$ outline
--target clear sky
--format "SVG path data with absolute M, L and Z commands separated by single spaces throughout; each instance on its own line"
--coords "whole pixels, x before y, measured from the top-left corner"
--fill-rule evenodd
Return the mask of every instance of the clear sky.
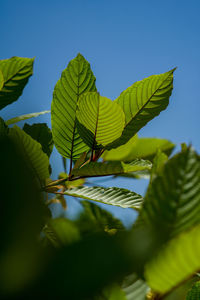
M 101 95 L 114 99 L 126 88 L 135 82 L 153 74 L 163 73 L 176 66 L 173 93 L 168 108 L 141 130 L 139 134 L 143 136 L 166 138 L 177 144 L 177 151 L 182 142 L 191 143 L 200 152 L 199 125 L 200 103 L 200 1 L 171 0 L 165 1 L 98 0 L 70 1 L 32 0 L 26 1 L 18 0 L 0 0 L 0 59 L 8 58 L 12 56 L 35 57 L 34 74 L 24 91 L 23 96 L 17 101 L 0 112 L 1 116 L 6 119 L 22 114 L 50 109 L 53 89 L 63 70 L 71 59 L 75 57 L 80 51 L 91 64 L 92 69 L 97 79 L 97 87 Z M 119 185 L 143 194 L 147 183 L 127 180 L 117 180 L 116 182 L 110 181 L 106 182 L 106 186 Z M 133 215 L 131 211 L 116 208 L 112 211 L 128 223 Z M 54 168 L 60 170 L 60 159 L 54 150 L 52 164 Z M 28 122 L 46 122 L 50 125 L 50 116 L 43 116 Z M 76 210 L 78 204 L 69 206 L 72 213 Z

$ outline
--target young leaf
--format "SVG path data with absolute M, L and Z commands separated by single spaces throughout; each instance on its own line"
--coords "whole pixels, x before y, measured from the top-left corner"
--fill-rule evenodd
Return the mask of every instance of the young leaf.
M 16 123 L 23 120 L 29 119 L 35 117 L 37 117 L 44 114 L 49 113 L 51 112 L 49 111 L 41 111 L 43 112 L 39 112 L 27 114 L 16 117 L 13 118 L 6 121 L 6 124 L 9 125 Z
M 122 109 L 118 104 L 113 102 L 109 99 L 101 96 L 97 93 L 86 93 L 80 97 L 78 104 L 77 114 L 78 124 L 78 129 L 80 134 L 84 141 L 90 148 L 95 149 L 102 148 L 116 139 L 121 136 L 124 127 L 125 117 Z
M 57 83 L 54 90 L 53 96 L 52 107 L 51 105 L 52 132 L 55 145 L 57 149 L 61 155 L 72 160 L 78 159 L 83 152 L 88 151 L 88 147 L 82 140 L 77 130 L 76 117 L 77 103 L 80 97 L 83 93 L 88 92 L 96 91 L 95 82 L 96 79 L 93 74 L 90 68 L 90 65 L 81 54 L 78 54 L 77 57 L 70 61 L 66 69 L 62 73 L 61 77 Z
M 26 123 L 25 123 L 23 127 L 23 130 L 35 140 L 41 144 L 43 152 L 46 153 L 49 158 L 53 149 L 53 142 L 51 130 L 48 127 L 46 123 L 38 123 L 30 125 Z
M 167 293 L 169 291 L 183 281 L 193 275 L 196 271 L 200 269 L 200 225 L 198 225 L 188 231 L 186 231 L 176 237 L 169 242 L 165 246 L 146 266 L 145 271 L 145 278 L 150 287 L 156 292 L 163 294 Z
M 12 58 L 3 60 L 0 60 L 0 71 L 2 72 L 4 80 L 3 85 L 3 86 L 0 90 L 0 109 L 1 109 L 8 105 L 17 100 L 22 93 L 24 88 L 28 81 L 30 76 L 33 74 L 33 65 L 34 59 L 31 58 L 13 57 Z
M 159 75 L 153 75 L 141 81 L 135 83 L 130 87 L 126 90 L 122 92 L 120 96 L 115 100 L 122 108 L 125 114 L 125 127 L 123 131 L 122 136 L 115 141 L 106 147 L 109 150 L 115 148 L 128 142 L 129 139 L 135 135 L 138 131 L 163 110 L 167 107 L 172 90 L 173 86 L 173 73 L 175 69 L 170 71 Z
M 129 162 L 135 159 L 140 158 L 144 159 L 153 160 L 154 157 L 159 149 L 167 155 L 169 156 L 174 148 L 175 146 L 174 144 L 169 141 L 165 139 L 153 138 L 140 138 L 136 135 L 130 139 L 126 144 L 119 147 L 118 148 L 107 151 L 103 154 L 103 159 L 107 161 L 110 160 L 121 160 L 125 162 Z
M 36 176 L 40 181 L 42 183 L 45 179 L 49 177 L 49 172 L 48 167 L 49 169 L 49 163 L 48 156 L 42 151 L 42 147 L 38 142 L 33 139 L 27 134 L 17 126 L 15 125 L 14 127 L 9 129 L 9 136 L 15 141 L 17 145 L 23 149 L 24 153 L 28 160 L 28 162 L 30 166 L 34 172 Z
M 149 161 L 141 160 L 138 159 L 128 164 L 126 164 L 122 162 L 116 161 L 112 161 L 103 163 L 99 162 L 91 162 L 88 164 L 78 169 L 74 169 L 72 172 L 72 177 L 74 176 L 75 177 L 79 176 L 84 177 L 107 176 L 115 175 L 132 172 L 136 172 L 141 170 L 150 169 L 152 165 Z
M 193 149 L 189 147 L 176 155 L 167 162 L 158 174 L 152 181 L 145 196 L 143 206 L 138 220 L 142 219 L 147 226 L 153 228 L 156 235 L 163 242 L 200 222 L 200 163 L 197 154 Z
M 68 195 L 95 201 L 100 202 L 105 204 L 119 206 L 123 208 L 132 208 L 138 210 L 140 207 L 142 203 L 143 199 L 140 195 L 126 189 L 114 187 L 110 188 L 98 187 L 91 187 L 84 186 L 80 187 L 69 189 L 65 191 L 65 194 Z

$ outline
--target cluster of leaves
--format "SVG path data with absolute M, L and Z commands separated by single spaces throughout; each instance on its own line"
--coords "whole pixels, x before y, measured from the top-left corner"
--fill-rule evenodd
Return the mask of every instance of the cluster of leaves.
M 50 299 L 132 300 L 159 299 L 199 299 L 200 291 L 199 279 L 200 257 L 200 157 L 191 146 L 182 145 L 182 151 L 170 157 L 175 145 L 167 140 L 155 138 L 138 138 L 137 132 L 167 107 L 172 90 L 174 69 L 159 75 L 153 75 L 136 83 L 121 93 L 119 97 L 113 101 L 100 95 L 95 86 L 95 78 L 89 64 L 82 55 L 78 54 L 68 65 L 55 86 L 51 110 L 52 131 L 45 123 L 25 124 L 23 129 L 13 124 L 48 112 L 33 113 L 16 117 L 6 121 L 0 118 L 1 212 L 0 285 L 0 297 L 8 299 L 44 297 Z M 0 61 L 0 109 L 17 100 L 33 72 L 33 59 L 14 57 Z M 149 178 L 149 186 L 144 197 L 132 191 L 115 187 L 87 186 L 87 178 L 101 176 L 127 176 L 133 179 Z M 79 218 L 73 221 L 65 217 L 52 218 L 50 207 L 52 203 L 61 203 L 63 209 L 67 209 L 66 196 L 82 199 L 81 203 L 83 210 Z M 138 213 L 138 217 L 131 229 L 127 230 L 120 221 L 105 210 L 96 205 L 95 202 L 127 208 L 135 209 Z M 60 174 L 57 180 L 50 179 L 51 169 L 49 162 L 54 143 L 63 160 L 65 172 Z M 69 160 L 69 172 L 67 173 L 67 160 Z

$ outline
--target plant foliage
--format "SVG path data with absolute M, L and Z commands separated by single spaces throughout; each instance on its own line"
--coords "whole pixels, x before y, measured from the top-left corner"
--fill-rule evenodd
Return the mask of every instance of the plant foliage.
M 173 87 L 173 79 L 174 69 L 164 73 L 151 76 L 135 83 L 123 92 L 113 101 L 100 95 L 95 86 L 96 79 L 87 60 L 79 53 L 75 58 L 70 61 L 54 88 L 51 110 L 51 130 L 45 123 L 25 124 L 22 129 L 12 124 L 50 112 L 31 113 L 4 120 L 0 116 L 0 162 L 1 170 L 0 187 L 1 191 L 0 212 L 1 243 L 0 252 L 0 298 L 13 300 L 18 299 L 35 299 L 41 296 L 45 299 L 136 300 L 154 299 L 167 300 L 199 299 L 200 243 L 200 155 L 190 146 L 182 144 L 182 150 L 172 155 L 175 145 L 167 139 L 137 137 L 137 132 L 168 106 Z M 0 61 L 0 110 L 18 99 L 33 72 L 33 58 L 12 57 Z M 119 187 L 109 187 L 98 185 L 98 181 L 90 181 L 92 177 L 104 177 L 112 175 L 112 179 L 119 176 L 129 177 L 133 183 L 130 190 Z M 124 209 L 135 209 L 137 217 L 132 226 L 128 228 L 117 218 L 107 211 L 108 205 Z M 57 178 L 50 177 L 51 169 L 49 162 L 54 144 L 61 156 L 63 162 L 64 172 L 60 172 Z M 146 178 L 150 181 L 144 197 L 134 191 L 134 179 Z M 81 209 L 76 218 L 70 218 L 70 205 L 75 199 Z M 54 208 L 59 206 L 61 213 L 56 215 Z

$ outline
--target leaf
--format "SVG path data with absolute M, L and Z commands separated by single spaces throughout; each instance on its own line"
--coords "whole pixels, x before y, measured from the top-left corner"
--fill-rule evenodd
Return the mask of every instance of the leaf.
M 120 137 L 122 133 L 124 126 L 125 117 L 122 109 L 118 104 L 113 102 L 109 99 L 101 96 L 97 93 L 93 92 L 94 93 L 86 93 L 81 96 L 78 105 L 77 113 L 78 125 L 78 129 L 80 134 L 84 141 L 89 147 L 93 149 L 104 148 L 108 144 Z
M 154 156 L 153 165 L 151 171 L 151 183 L 152 181 L 158 174 L 158 173 L 162 172 L 164 165 L 167 161 L 168 159 L 167 155 L 164 153 L 160 151 L 162 150 L 158 150 L 158 151 L 155 157 Z
M 124 292 L 120 287 L 119 285 L 115 284 L 111 285 L 113 286 L 106 287 L 102 292 L 100 297 L 98 294 L 98 296 L 93 299 L 95 300 L 127 300 L 127 299 Z
M 46 123 L 39 123 L 30 125 L 26 123 L 25 123 L 23 127 L 23 130 L 35 140 L 41 144 L 43 152 L 46 153 L 49 158 L 53 149 L 53 142 L 51 130 L 48 127 Z
M 174 144 L 169 141 L 165 139 L 153 138 L 140 138 L 136 135 L 130 139 L 126 144 L 119 147 L 118 148 L 107 151 L 103 154 L 103 159 L 107 161 L 110 160 L 121 160 L 125 162 L 128 162 L 138 158 L 153 160 L 154 157 L 159 149 L 163 152 L 168 156 L 170 155 L 175 146 Z
M 6 121 L 6 124 L 9 125 L 19 122 L 23 120 L 29 119 L 35 117 L 37 117 L 44 114 L 49 113 L 51 112 L 49 111 L 41 111 L 43 112 L 39 112 L 27 114 L 23 115 L 10 119 Z
M 0 117 L 0 138 L 1 138 L 5 137 L 8 133 L 8 129 L 9 130 L 3 119 Z
M 1 69 L 0 72 L 0 90 L 1 90 L 4 84 L 4 80 L 3 75 Z
M 165 245 L 155 258 L 154 258 L 146 265 L 145 272 L 145 277 L 149 285 L 154 291 L 162 294 L 166 293 L 179 284 L 184 281 L 191 276 L 198 270 L 200 269 L 200 225 L 198 225 L 193 228 L 180 234 Z
M 151 169 L 152 164 L 148 161 L 138 159 L 128 164 L 126 164 L 122 162 L 116 161 L 112 161 L 103 163 L 99 162 L 91 162 L 84 166 L 78 169 L 74 169 L 72 172 L 72 177 L 76 177 L 78 176 L 85 177 L 106 176 L 117 175 L 125 173 L 134 172 L 147 169 Z
M 65 218 L 57 218 L 55 219 L 51 219 L 48 223 L 44 228 L 43 230 L 45 234 L 48 239 L 55 247 L 59 247 L 64 245 L 68 245 L 80 240 L 80 234 L 78 229 L 74 222 L 71 221 Z
M 147 299 L 146 296 L 149 289 L 149 288 L 145 282 L 141 279 L 138 278 L 136 274 L 131 274 L 124 279 L 123 283 L 122 288 L 126 295 L 126 299 L 128 300 L 132 300 L 134 299 L 139 300 L 143 300 Z
M 110 235 L 112 235 L 116 233 L 116 232 L 120 230 L 120 231 L 124 230 L 124 227 L 120 220 L 114 217 L 111 213 L 95 204 L 91 202 L 87 201 L 81 201 L 81 205 L 83 206 L 84 210 L 81 214 L 78 220 L 75 221 L 80 231 L 83 236 L 87 235 L 87 236 L 93 232 L 105 232 Z
M 196 282 L 188 292 L 186 299 L 187 300 L 199 300 L 200 298 L 200 282 L 198 282 L 200 281 Z
M 2 60 L 0 60 L 0 70 L 3 74 L 4 82 L 2 89 L 0 91 L 0 109 L 1 109 L 8 105 L 17 100 L 22 93 L 24 88 L 28 81 L 30 76 L 33 74 L 33 66 L 34 58 L 11 57 L 13 58 Z
M 142 203 L 143 199 L 140 195 L 126 189 L 114 187 L 110 188 L 97 187 L 93 187 L 81 186 L 83 187 L 79 187 L 71 189 L 65 191 L 65 194 L 77 197 L 95 201 L 111 205 L 119 206 L 125 208 L 133 208 L 138 210 L 140 207 Z
M 144 199 L 143 206 L 139 219 L 143 221 L 148 227 L 153 229 L 157 237 L 163 242 L 189 228 L 200 222 L 200 163 L 197 155 L 193 149 L 189 147 L 176 155 L 167 162 L 157 176 L 152 181 L 148 189 Z
M 143 127 L 163 110 L 167 107 L 172 90 L 173 86 L 173 73 L 175 69 L 170 71 L 159 75 L 153 75 L 141 81 L 136 82 L 130 87 L 121 93 L 121 95 L 115 100 L 122 108 L 125 114 L 125 127 L 121 137 L 106 147 L 109 150 L 115 148 L 128 142 L 128 140 L 132 137 Z
M 70 61 L 66 69 L 62 73 L 61 77 L 57 83 L 55 87 L 53 95 L 53 99 L 51 109 L 52 130 L 54 142 L 57 149 L 59 153 L 63 156 L 72 160 L 78 159 L 83 152 L 88 151 L 88 147 L 82 140 L 77 130 L 76 117 L 77 103 L 80 97 L 83 93 L 88 92 L 96 91 L 95 82 L 96 79 L 93 74 L 90 68 L 90 65 L 81 54 L 78 54 L 77 57 Z
M 42 147 L 38 142 L 33 139 L 27 134 L 17 126 L 15 125 L 14 127 L 9 129 L 9 136 L 15 141 L 17 145 L 23 149 L 24 153 L 24 154 L 27 158 L 31 168 L 32 168 L 37 178 L 42 182 L 47 178 L 49 177 L 49 173 L 48 169 L 49 167 L 49 163 L 48 156 L 42 151 Z

